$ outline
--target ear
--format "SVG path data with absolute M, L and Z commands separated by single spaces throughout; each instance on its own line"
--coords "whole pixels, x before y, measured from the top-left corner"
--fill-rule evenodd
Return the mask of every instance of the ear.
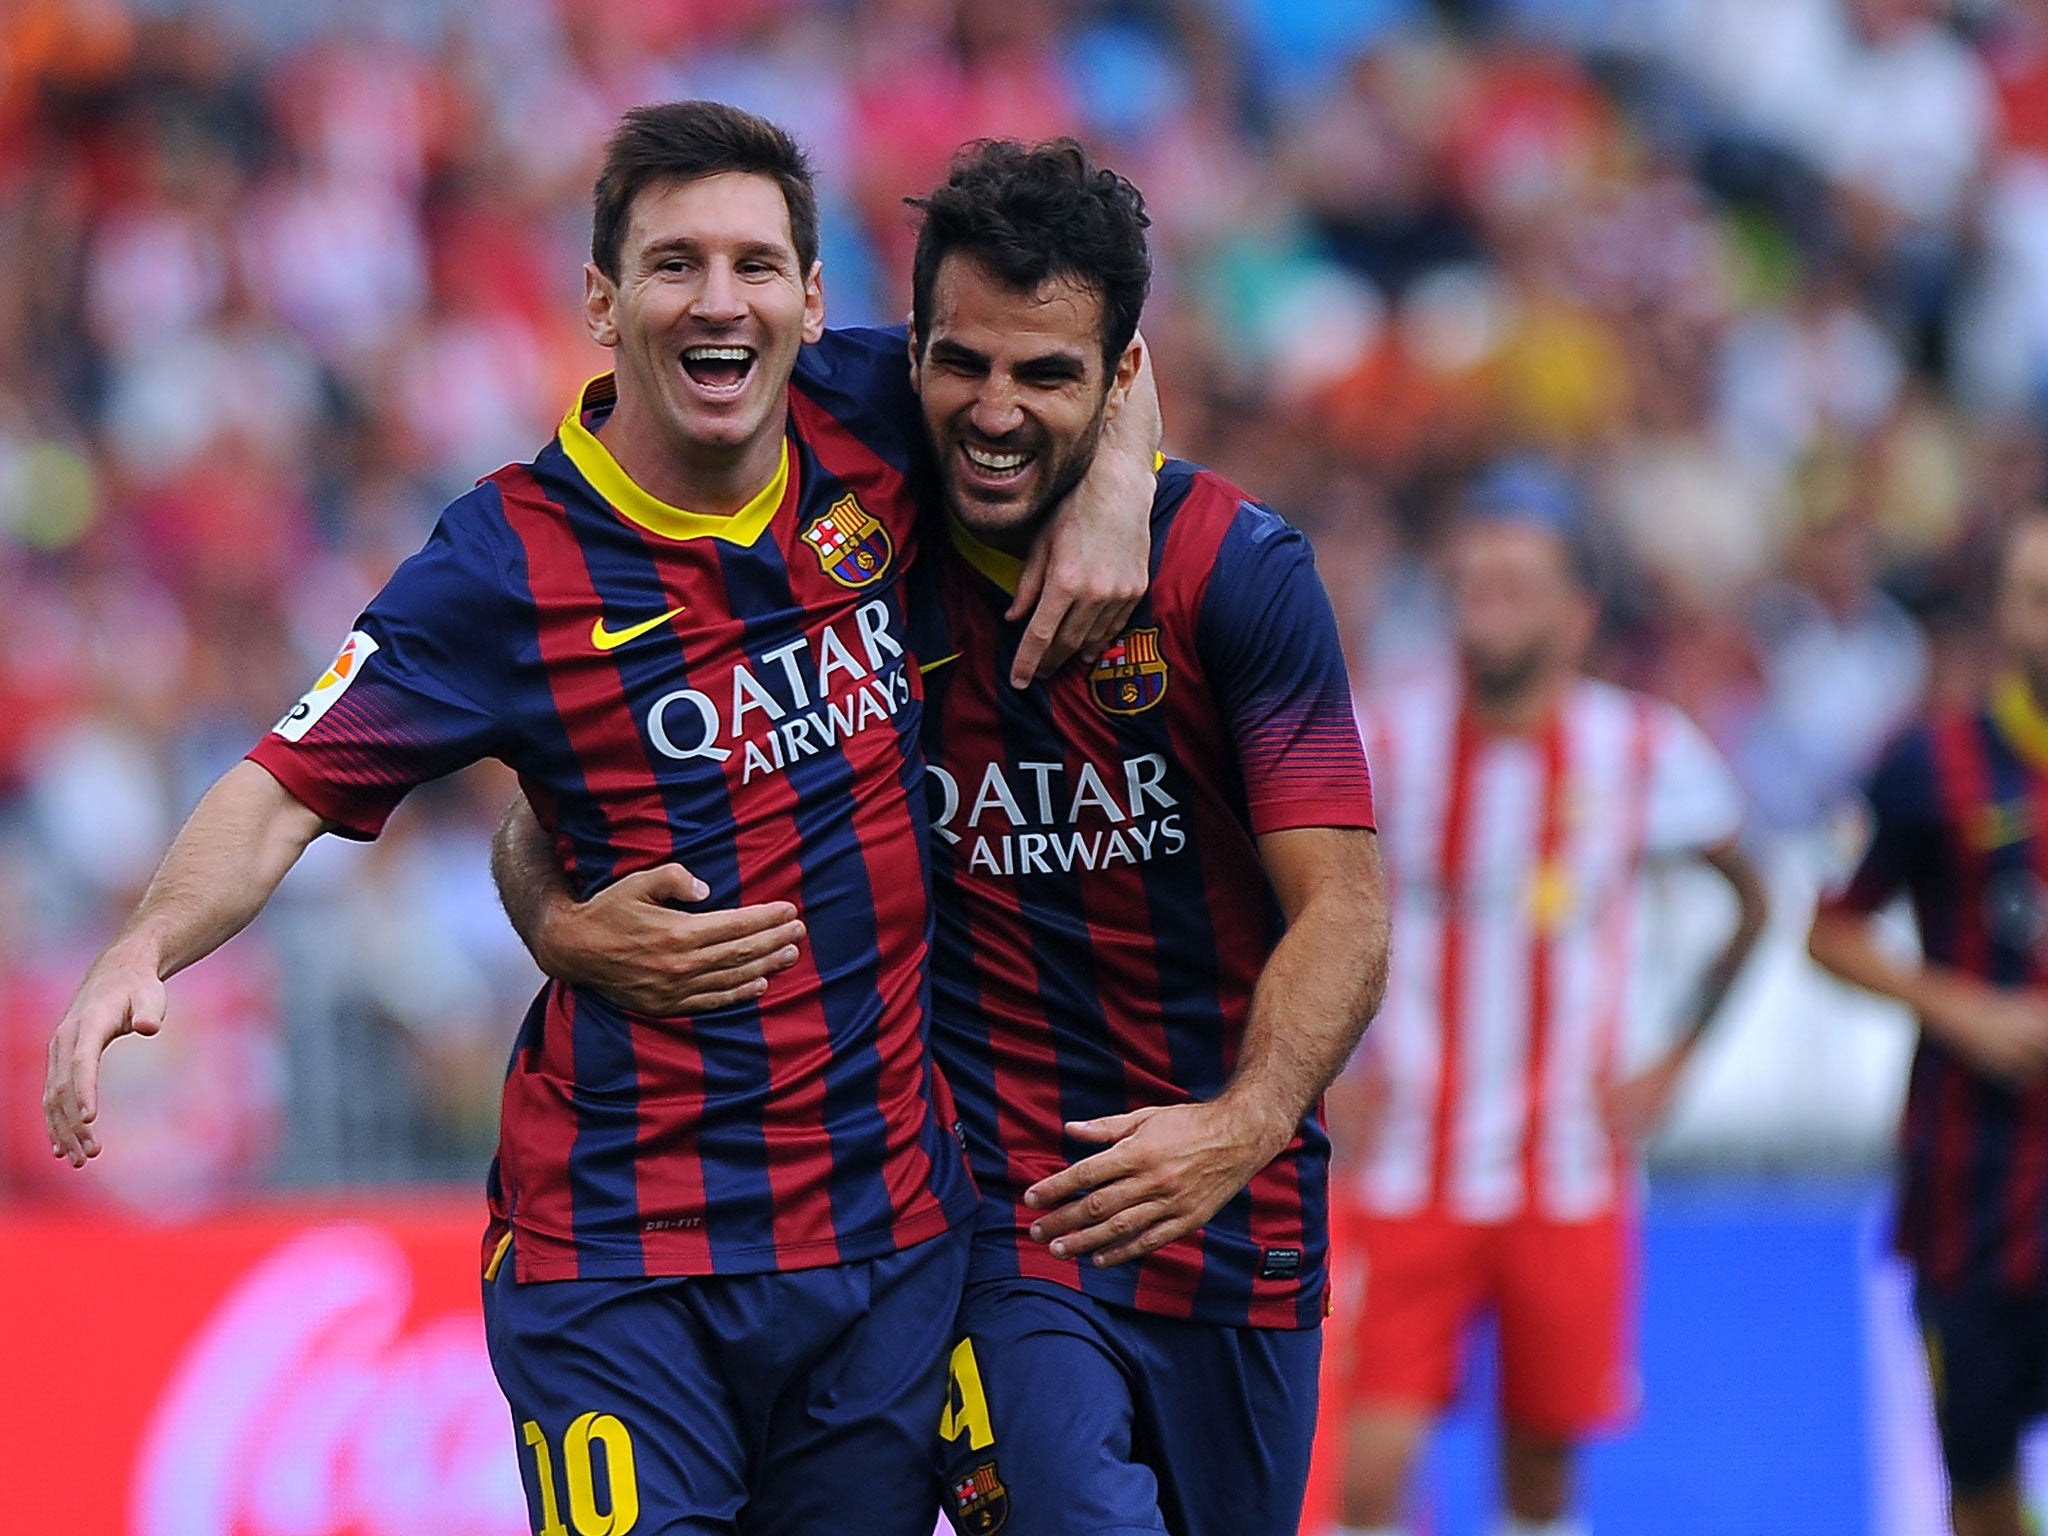
M 825 307 L 822 282 L 822 261 L 814 261 L 805 282 L 805 299 L 802 338 L 806 344 L 813 344 L 821 339 L 825 326 Z
M 617 290 L 615 285 L 594 263 L 586 262 L 584 266 L 585 293 L 584 308 L 586 331 L 598 345 L 608 348 L 616 348 L 620 341 L 616 317 Z
M 921 348 L 913 317 L 906 328 L 908 354 L 910 369 L 910 379 L 914 393 L 921 394 L 922 387 L 921 374 Z
M 1144 361 L 1144 345 L 1141 337 L 1135 334 L 1119 358 L 1113 373 L 1105 406 L 1105 420 L 1112 418 L 1121 409 L 1138 377 Z

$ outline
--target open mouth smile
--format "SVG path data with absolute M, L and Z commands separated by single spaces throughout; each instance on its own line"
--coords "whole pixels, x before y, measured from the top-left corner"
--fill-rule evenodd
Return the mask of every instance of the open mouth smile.
M 726 344 L 706 344 L 685 348 L 681 355 L 682 366 L 692 383 L 702 392 L 714 398 L 729 399 L 742 393 L 750 379 L 758 357 L 750 346 Z
M 1020 449 L 994 449 L 963 441 L 960 445 L 960 458 L 964 478 L 975 487 L 992 491 L 1011 489 L 1020 482 L 1035 462 L 1037 455 L 1035 451 Z

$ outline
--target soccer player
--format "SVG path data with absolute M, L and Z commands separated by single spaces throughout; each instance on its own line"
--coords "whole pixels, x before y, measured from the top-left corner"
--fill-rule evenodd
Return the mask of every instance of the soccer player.
M 2002 543 L 1995 622 L 2010 667 L 1981 708 L 1934 717 L 1903 734 L 1876 770 L 1867 792 L 1873 823 L 1868 849 L 1849 883 L 1823 902 L 1810 932 L 1811 955 L 1842 978 L 1908 1005 L 1921 1020 L 1904 1115 L 1896 1245 L 1913 1269 L 1957 1536 L 2020 1536 L 2026 1529 L 2015 1468 L 2022 1429 L 2048 1410 L 2048 884 L 2048 509 L 2036 508 L 2015 518 Z M 1874 940 L 1869 919 L 1902 891 L 1913 903 L 1924 960 L 1909 962 Z
M 824 332 L 814 195 L 802 153 L 772 124 L 714 103 L 680 103 L 629 112 L 612 140 L 596 189 L 585 320 L 617 366 L 586 388 L 537 459 L 493 473 L 447 509 L 430 539 L 371 602 L 328 673 L 200 803 L 124 931 L 92 967 L 52 1041 L 45 1106 L 56 1152 L 80 1166 L 96 1151 L 96 1066 L 111 1039 L 160 1027 L 165 978 L 238 932 L 319 832 L 370 839 L 410 787 L 489 755 L 517 768 L 580 892 L 681 858 L 700 876 L 706 910 L 676 915 L 704 943 L 736 1000 L 677 1020 L 637 1015 L 575 986 L 547 986 L 521 1025 L 506 1082 L 485 1252 L 488 1342 L 513 1413 L 534 1529 L 882 1533 L 928 1536 L 938 1491 L 929 1460 L 975 1197 L 928 1047 L 929 930 L 918 683 L 902 599 L 927 456 L 897 337 Z
M 1164 464 L 1153 509 L 1153 585 L 1136 619 L 1102 659 L 1015 693 L 1001 681 L 1018 629 L 1004 618 L 1025 552 L 1059 490 L 1093 454 L 1105 412 L 1139 362 L 1134 332 L 1150 272 L 1139 193 L 1072 144 L 979 146 L 927 200 L 914 273 L 913 357 L 951 519 L 951 558 L 937 565 L 924 647 L 938 929 L 934 1049 L 954 1089 L 983 1200 L 940 1445 L 952 1518 L 964 1533 L 1291 1533 L 1299 1521 L 1312 1439 L 1325 1286 L 1327 1145 L 1318 1100 L 1372 1014 L 1383 983 L 1387 934 L 1368 779 L 1332 613 L 1302 535 L 1222 479 L 1183 461 Z M 539 902 L 548 850 L 513 824 L 508 907 L 547 968 L 658 984 L 674 915 L 607 892 L 578 908 L 559 887 Z
M 1580 670 L 1598 615 L 1568 485 L 1541 465 L 1518 462 L 1481 478 L 1452 537 L 1450 563 L 1458 668 L 1398 691 L 1362 715 L 1377 788 L 1398 940 L 1385 1010 L 1339 1100 L 1363 1104 L 1353 1191 L 1364 1292 L 1344 1394 L 1350 1417 L 1342 1506 L 1343 1529 L 1383 1536 L 1399 1527 L 1418 1447 L 1455 1390 L 1463 1334 L 1482 1311 L 1498 1318 L 1504 1417 L 1506 1533 L 1569 1533 L 1574 1451 L 1582 1438 L 1631 1406 L 1634 1370 L 1627 1343 L 1635 1187 L 1630 1145 L 1654 1125 L 1684 1063 L 1764 924 L 1759 877 L 1733 844 L 1742 809 L 1732 778 L 1699 731 L 1671 706 L 1587 679 Z M 1668 859 L 1697 859 L 1723 874 L 1740 902 L 1739 922 L 1705 978 L 1675 1044 L 1644 1072 L 1624 1076 L 1623 1047 L 1641 956 L 1639 912 L 1647 867 Z

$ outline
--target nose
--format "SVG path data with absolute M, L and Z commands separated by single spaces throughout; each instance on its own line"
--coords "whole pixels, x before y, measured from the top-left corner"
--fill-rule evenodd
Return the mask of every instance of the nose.
M 730 263 L 723 260 L 713 260 L 706 263 L 703 280 L 692 299 L 691 312 L 697 318 L 715 324 L 731 324 L 743 318 L 746 310 L 742 289 Z
M 993 439 L 1003 438 L 1024 425 L 1025 415 L 1015 388 L 1006 379 L 992 376 L 983 381 L 976 395 L 968 420 L 977 433 Z

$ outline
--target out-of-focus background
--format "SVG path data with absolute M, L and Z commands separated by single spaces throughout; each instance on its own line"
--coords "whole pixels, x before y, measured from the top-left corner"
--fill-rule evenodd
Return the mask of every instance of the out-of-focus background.
M 605 366 L 577 319 L 592 171 L 617 113 L 640 101 L 714 94 L 792 127 L 820 168 L 830 320 L 886 323 L 907 309 L 908 194 L 927 189 L 965 138 L 1079 133 L 1148 195 L 1158 276 L 1147 316 L 1174 450 L 1218 467 L 1311 531 L 1363 686 L 1442 658 L 1435 543 L 1464 480 L 1505 451 L 1547 454 L 1584 487 L 1612 585 L 1600 670 L 1679 701 L 1736 765 L 1777 900 L 1776 931 L 1695 1073 L 1653 1163 L 1643 1419 L 1591 1465 L 1594 1522 L 1611 1531 L 1922 1533 L 1940 1520 L 1917 1365 L 1883 1244 L 1882 1185 L 1911 1026 L 1813 975 L 1799 948 L 1814 891 L 1854 850 L 1853 784 L 1911 710 L 1981 686 L 1987 548 L 2001 515 L 2048 492 L 2048 7 L 2025 0 L 333 0 L 4 0 L 0 5 L 0 1249 L 0 1462 L 47 1495 L 45 1528 L 193 1536 L 522 1530 L 501 1405 L 477 1388 L 469 1251 L 512 1025 L 537 980 L 489 891 L 485 847 L 511 782 L 483 769 L 416 794 L 375 847 L 317 845 L 254 929 L 176 982 L 164 1037 L 109 1057 L 106 1153 L 86 1176 L 52 1164 L 36 1106 L 48 1029 L 194 800 L 316 677 L 363 601 L 475 477 L 542 444 L 581 380 Z M 1488 1496 L 1481 1379 L 1438 1450 L 1429 1529 L 1477 1531 Z M 89 1370 L 111 1437 L 72 1467 L 43 1372 Z M 1660 905 L 1674 986 L 1719 933 L 1713 893 L 1674 883 Z

